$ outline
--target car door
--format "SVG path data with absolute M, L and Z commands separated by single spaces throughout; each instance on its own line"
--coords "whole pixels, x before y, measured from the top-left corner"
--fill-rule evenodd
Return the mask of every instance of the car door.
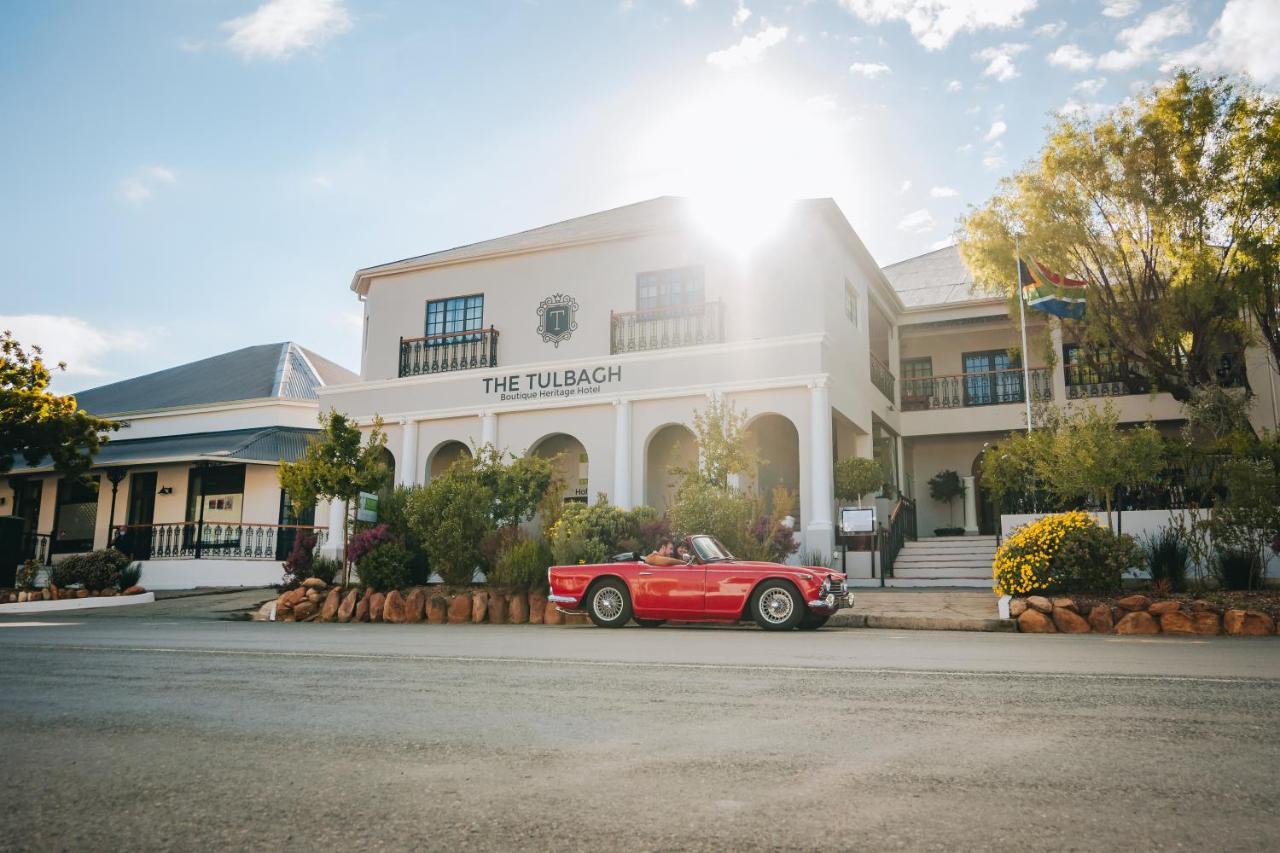
M 743 612 L 747 599 L 755 585 L 766 573 L 765 569 L 777 568 L 767 564 L 763 566 L 747 562 L 729 561 L 708 564 L 705 578 L 706 590 L 704 599 L 707 619 L 736 619 Z
M 706 566 L 695 563 L 681 566 L 661 567 L 641 564 L 637 570 L 633 591 L 633 609 L 640 618 L 666 619 L 697 619 L 703 617 L 704 605 Z

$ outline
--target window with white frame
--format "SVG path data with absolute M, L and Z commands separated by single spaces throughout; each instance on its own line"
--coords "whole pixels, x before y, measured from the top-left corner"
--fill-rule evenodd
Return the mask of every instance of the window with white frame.
M 856 328 L 858 324 L 858 298 L 857 291 L 853 284 L 848 279 L 844 279 L 844 309 L 847 317 Z

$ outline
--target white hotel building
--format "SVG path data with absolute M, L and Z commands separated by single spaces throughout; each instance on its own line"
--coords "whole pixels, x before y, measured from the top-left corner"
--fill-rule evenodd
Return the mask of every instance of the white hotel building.
M 360 381 L 318 389 L 320 403 L 367 421 L 382 416 L 399 483 L 422 483 L 476 443 L 561 458 L 575 498 L 592 501 L 601 492 L 619 506 L 665 506 L 673 493 L 670 466 L 690 462 L 692 415 L 717 394 L 749 415 L 749 434 L 764 459 L 751 484 L 766 494 L 777 484 L 796 491 L 805 552 L 832 550 L 834 525 L 833 462 L 851 455 L 878 458 L 894 491 L 917 499 L 920 534 L 948 525 L 951 508 L 928 499 L 927 480 L 945 468 L 972 479 L 983 444 L 1025 426 L 1024 381 L 1005 299 L 977 290 L 953 247 L 880 269 L 833 200 L 801 201 L 750 254 L 737 254 L 712 237 L 683 198 L 659 198 L 496 239 L 358 270 L 350 285 L 365 306 Z M 1059 359 L 1049 368 L 1032 346 L 1029 380 L 1033 399 L 1061 401 L 1111 395 L 1124 420 L 1177 424 L 1181 406 L 1170 397 L 1108 381 L 1072 364 L 1073 350 L 1056 326 L 1050 331 Z M 1260 350 L 1245 358 L 1259 427 L 1275 426 L 1274 375 Z M 968 497 L 955 511 L 955 524 L 974 534 L 995 532 L 1000 520 L 971 479 Z M 1031 332 L 1042 331 L 1047 316 L 1030 312 Z M 880 499 L 881 519 L 891 511 L 892 500 Z

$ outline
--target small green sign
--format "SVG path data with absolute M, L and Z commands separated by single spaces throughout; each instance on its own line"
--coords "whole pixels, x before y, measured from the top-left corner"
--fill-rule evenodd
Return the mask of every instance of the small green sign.
M 361 522 L 376 522 L 378 519 L 378 495 L 373 493 L 360 492 L 357 503 L 356 519 Z

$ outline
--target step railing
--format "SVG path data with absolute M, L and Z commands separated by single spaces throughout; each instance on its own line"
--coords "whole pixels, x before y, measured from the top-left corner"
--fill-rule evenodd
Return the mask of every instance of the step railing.
M 894 565 L 906 542 L 917 538 L 916 504 L 910 498 L 900 497 L 890 512 L 887 525 L 882 526 L 879 532 L 880 541 L 879 550 L 881 555 L 880 564 L 881 586 L 886 578 L 893 577 Z

